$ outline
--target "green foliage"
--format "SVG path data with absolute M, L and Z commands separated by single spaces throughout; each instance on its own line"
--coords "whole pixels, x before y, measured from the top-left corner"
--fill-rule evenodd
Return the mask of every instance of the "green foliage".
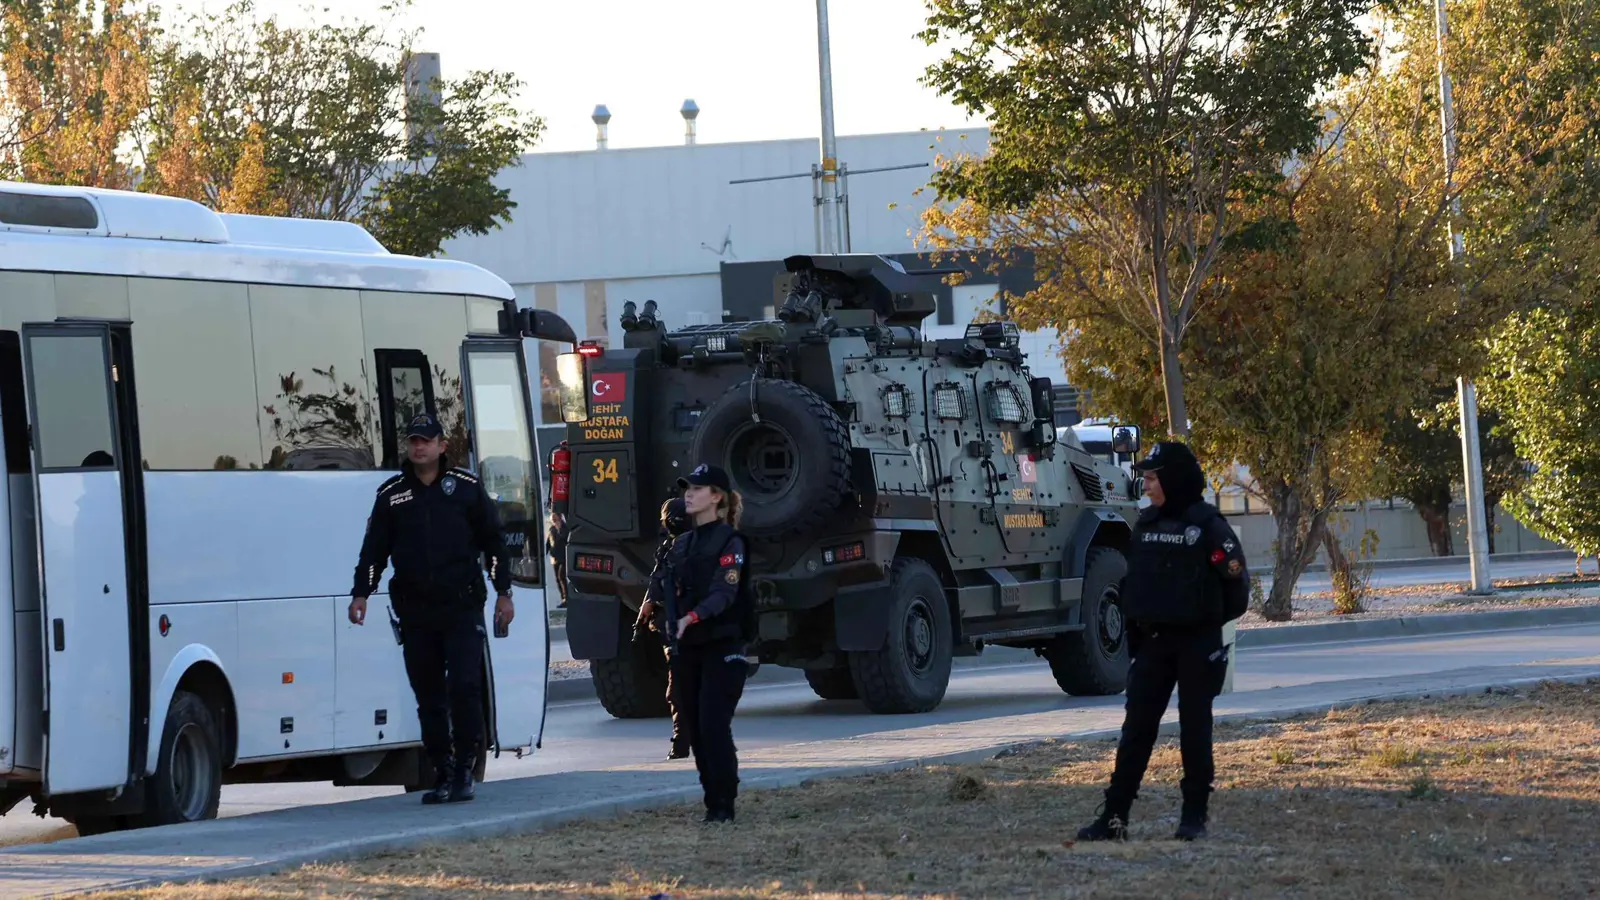
M 1286 6 L 1273 0 L 1162 0 L 931 0 L 926 42 L 953 44 L 945 59 L 929 68 L 925 82 L 991 123 L 989 155 L 945 161 L 931 182 L 942 202 L 925 218 L 927 236 L 941 250 L 990 246 L 1002 252 L 1032 251 L 1044 286 L 1018 304 L 1020 321 L 1055 327 L 1074 339 L 1097 343 L 1096 329 L 1110 330 L 1102 345 L 1147 344 L 1163 377 L 1164 421 L 1172 432 L 1187 435 L 1189 418 L 1179 350 L 1203 303 L 1215 293 L 1214 274 L 1226 248 L 1264 246 L 1282 229 L 1263 220 L 1254 204 L 1278 189 L 1285 159 L 1313 148 L 1321 131 L 1314 97 L 1338 79 L 1359 70 L 1370 49 L 1354 20 L 1371 6 L 1366 0 L 1315 0 Z M 1125 354 L 1111 353 L 1100 362 L 1125 363 Z M 1093 381 L 1094 365 L 1077 372 Z
M 1600 444 L 1600 404 L 1595 403 L 1596 385 L 1600 385 L 1600 309 L 1592 302 L 1523 313 L 1510 320 L 1491 343 L 1491 371 L 1495 380 L 1485 385 L 1485 395 L 1502 408 L 1515 411 L 1517 448 L 1533 468 L 1525 488 L 1507 505 L 1520 521 L 1539 534 L 1588 556 L 1600 553 L 1600 458 L 1594 451 Z M 1600 279 L 1592 287 L 1600 297 Z

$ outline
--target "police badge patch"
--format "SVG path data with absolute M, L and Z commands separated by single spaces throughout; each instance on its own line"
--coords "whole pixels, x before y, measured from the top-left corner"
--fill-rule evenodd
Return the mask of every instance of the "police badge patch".
M 1193 546 L 1198 542 L 1202 534 L 1202 530 L 1200 527 L 1191 525 L 1184 531 L 1184 541 L 1186 545 Z
M 446 495 L 452 495 L 456 487 L 456 480 L 451 476 L 446 476 L 441 482 L 441 487 Z
M 724 577 L 725 582 L 730 585 L 737 585 L 739 582 L 739 571 L 735 569 L 733 570 L 729 570 Z
M 1242 563 L 1237 559 L 1229 560 L 1228 569 L 1229 574 L 1236 577 L 1242 573 L 1243 569 Z

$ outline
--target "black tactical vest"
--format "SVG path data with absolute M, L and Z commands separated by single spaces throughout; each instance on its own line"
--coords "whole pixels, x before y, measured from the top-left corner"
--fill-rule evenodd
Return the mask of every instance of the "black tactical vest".
M 682 592 L 677 602 L 678 615 L 685 615 L 692 610 L 708 595 L 721 565 L 720 560 L 727 546 L 737 532 L 725 523 L 717 523 L 692 531 L 675 545 L 674 571 Z M 741 567 L 739 584 L 734 602 L 722 612 L 691 627 L 681 641 L 686 644 L 701 644 L 730 640 L 753 641 L 754 608 L 749 595 L 748 580 L 748 565 L 749 547 L 745 540 L 745 564 Z
M 1176 519 L 1163 513 L 1153 521 L 1141 520 L 1132 533 L 1128 558 L 1128 575 L 1123 586 L 1120 604 L 1125 616 L 1132 621 L 1145 624 L 1190 627 L 1218 624 L 1222 621 L 1222 579 L 1212 568 L 1208 556 L 1213 550 L 1205 534 L 1205 526 L 1219 514 L 1208 504 L 1197 502 Z

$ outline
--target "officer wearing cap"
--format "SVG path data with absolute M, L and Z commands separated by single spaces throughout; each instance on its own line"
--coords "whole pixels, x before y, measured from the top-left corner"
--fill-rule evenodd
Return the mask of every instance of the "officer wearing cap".
M 737 758 L 731 723 L 748 674 L 744 650 L 754 638 L 755 614 L 747 588 L 746 541 L 737 531 L 743 503 L 723 469 L 701 464 L 679 482 L 691 529 L 673 542 L 667 571 L 656 576 L 661 583 L 651 585 L 651 596 L 663 598 L 667 627 L 675 629 L 676 646 L 671 665 L 672 701 L 694 757 L 703 789 L 708 823 L 732 823 L 737 789 Z
M 385 564 L 391 560 L 395 571 L 389 585 L 391 604 L 399 620 L 407 675 L 416 698 L 424 748 L 435 771 L 435 786 L 422 797 L 423 804 L 469 801 L 474 798 L 473 770 L 484 739 L 482 675 L 486 594 L 481 558 L 488 558 L 488 576 L 496 588 L 495 623 L 508 626 L 514 616 L 509 560 L 497 508 L 475 474 L 449 465 L 442 428 L 433 415 L 414 417 L 407 431 L 408 453 L 400 474 L 379 487 L 355 571 L 348 619 L 356 625 L 364 625 L 368 597 L 378 589 Z
M 1121 588 L 1120 608 L 1129 624 L 1129 646 L 1133 657 L 1126 690 L 1126 712 L 1114 769 L 1098 818 L 1077 833 L 1080 840 L 1125 839 L 1129 813 L 1148 764 L 1160 724 L 1176 685 L 1179 696 L 1180 742 L 1184 774 L 1180 784 L 1183 800 L 1177 839 L 1193 840 L 1204 835 L 1214 774 L 1212 704 L 1227 677 L 1228 649 L 1222 642 L 1222 626 L 1244 614 L 1248 604 L 1248 574 L 1238 538 L 1217 509 L 1201 500 L 1207 482 L 1191 449 L 1181 442 L 1162 442 L 1134 468 L 1143 473 L 1145 492 L 1152 504 L 1141 512 L 1129 545 L 1128 574 Z

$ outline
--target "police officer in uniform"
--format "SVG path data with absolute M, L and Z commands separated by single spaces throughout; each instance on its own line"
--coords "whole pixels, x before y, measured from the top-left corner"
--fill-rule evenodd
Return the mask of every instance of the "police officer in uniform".
M 1126 714 L 1113 772 L 1099 817 L 1077 833 L 1080 840 L 1124 839 L 1129 816 L 1175 685 L 1179 695 L 1180 742 L 1184 774 L 1180 785 L 1183 798 L 1177 839 L 1193 840 L 1205 834 L 1214 775 L 1212 702 L 1222 689 L 1228 665 L 1228 649 L 1222 643 L 1222 625 L 1244 614 L 1248 604 L 1248 575 L 1238 538 L 1216 508 L 1202 501 L 1206 478 L 1188 445 L 1163 441 L 1135 469 L 1142 472 L 1150 506 L 1141 512 L 1130 543 L 1127 574 L 1119 603 L 1129 626 L 1129 645 L 1133 657 L 1126 690 Z
M 645 632 L 653 630 L 665 637 L 667 633 L 665 610 L 666 604 L 660 595 L 664 592 L 671 566 L 671 551 L 677 539 L 691 528 L 683 497 L 674 497 L 663 503 L 660 512 L 660 543 L 656 552 L 655 563 L 646 597 L 640 608 L 634 627 L 634 637 L 636 641 L 643 639 Z M 667 696 L 672 725 L 668 760 L 689 758 L 691 750 L 687 736 L 682 727 L 678 707 L 673 697 L 670 642 L 664 641 L 664 651 L 669 664 L 668 673 Z
M 424 749 L 436 772 L 435 787 L 423 795 L 423 804 L 470 801 L 474 798 L 473 769 L 485 736 L 482 700 L 486 592 L 480 558 L 488 557 L 488 574 L 498 594 L 494 614 L 497 625 L 509 625 L 514 615 L 508 554 L 496 505 L 473 472 L 448 465 L 442 427 L 432 415 L 420 415 L 408 427 L 408 455 L 400 474 L 379 487 L 356 567 L 349 617 L 353 624 L 364 625 L 368 597 L 377 590 L 386 562 L 392 560 L 395 572 L 389 586 L 392 606 L 399 619 L 406 671 L 417 702 Z
M 754 610 L 747 590 L 745 542 L 737 531 L 743 505 L 723 469 L 702 464 L 678 481 L 692 528 L 675 541 L 669 556 L 670 569 L 651 590 L 664 601 L 667 627 L 676 629 L 676 647 L 671 664 L 673 702 L 692 751 L 704 790 L 707 823 L 733 823 L 738 781 L 736 751 L 731 722 L 748 674 L 744 648 L 754 637 Z

